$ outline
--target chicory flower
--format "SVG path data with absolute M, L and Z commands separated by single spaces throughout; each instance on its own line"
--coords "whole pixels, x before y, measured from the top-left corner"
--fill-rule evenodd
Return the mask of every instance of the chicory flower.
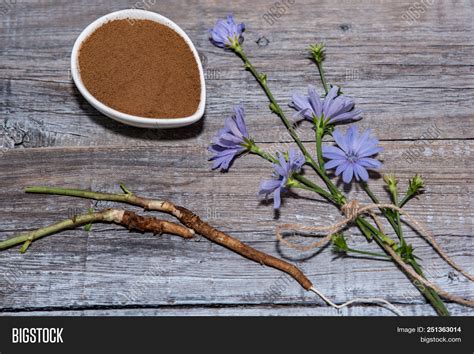
M 228 15 L 226 20 L 221 19 L 217 20 L 216 24 L 213 28 L 209 30 L 209 36 L 212 43 L 217 46 L 221 48 L 234 48 L 242 43 L 244 39 L 242 35 L 245 30 L 245 23 L 236 24 L 232 15 Z
M 362 115 L 362 111 L 353 107 L 356 105 L 353 99 L 342 95 L 338 95 L 339 88 L 337 86 L 333 86 L 322 102 L 319 95 L 318 95 L 314 86 L 310 85 L 308 87 L 308 96 L 301 95 L 297 93 L 294 93 L 292 99 L 291 107 L 295 108 L 298 112 L 296 115 L 302 119 L 306 119 L 313 122 L 314 117 L 320 119 L 322 118 L 332 124 L 355 121 L 361 119 Z
M 244 118 L 245 114 L 244 108 L 242 104 L 234 108 L 234 115 L 226 119 L 224 127 L 213 137 L 211 146 L 207 149 L 214 154 L 209 160 L 213 160 L 213 169 L 219 168 L 223 171 L 227 171 L 234 158 L 247 150 L 252 143 L 248 134 Z
M 381 162 L 371 157 L 382 151 L 382 147 L 378 146 L 379 141 L 375 138 L 370 137 L 371 130 L 367 129 L 363 134 L 359 134 L 357 126 L 351 126 L 344 135 L 338 128 L 332 134 L 338 147 L 334 146 L 323 146 L 323 157 L 330 160 L 324 164 L 326 169 L 331 169 L 336 168 L 335 174 L 338 176 L 342 173 L 342 178 L 345 183 L 350 183 L 355 175 L 356 181 L 368 181 L 368 175 L 367 168 L 374 169 L 381 167 Z
M 260 187 L 259 194 L 263 194 L 267 197 L 273 193 L 274 205 L 274 209 L 279 209 L 281 204 L 281 193 L 286 191 L 288 183 L 293 174 L 299 172 L 305 162 L 305 158 L 300 152 L 293 148 L 290 148 L 288 155 L 288 159 L 287 161 L 282 153 L 278 153 L 278 163 L 273 164 L 274 171 L 273 174 L 273 179 L 262 181 Z

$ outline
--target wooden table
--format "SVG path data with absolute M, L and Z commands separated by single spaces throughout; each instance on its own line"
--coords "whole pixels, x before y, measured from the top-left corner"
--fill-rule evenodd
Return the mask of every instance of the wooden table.
M 336 256 L 329 247 L 302 255 L 277 244 L 273 230 L 280 221 L 322 225 L 341 219 L 336 209 L 304 192 L 285 200 L 279 216 L 274 214 L 272 206 L 256 196 L 260 180 L 271 175 L 271 167 L 255 156 L 240 157 L 227 174 L 211 171 L 206 146 L 239 101 L 245 104 L 249 129 L 256 142 L 269 149 L 290 141 L 278 118 L 269 112 L 266 97 L 236 56 L 210 45 L 206 30 L 230 11 L 246 23 L 245 48 L 256 66 L 267 74 L 270 86 L 288 114 L 293 113 L 287 106 L 293 91 L 305 91 L 308 84 L 320 86 L 316 69 L 307 57 L 308 45 L 322 40 L 327 44 L 327 79 L 344 87 L 345 93 L 356 98 L 366 115 L 359 125 L 372 128 L 384 147 L 382 172 L 396 171 L 403 190 L 412 175 L 420 172 L 426 180 L 426 193 L 405 208 L 432 229 L 439 243 L 460 264 L 473 274 L 474 54 L 473 4 L 468 1 L 426 1 L 416 10 L 411 1 L 322 1 L 286 0 L 280 18 L 268 16 L 274 1 L 241 1 L 231 6 L 222 1 L 144 1 L 139 5 L 167 16 L 185 29 L 202 55 L 207 79 L 207 107 L 204 119 L 191 127 L 173 130 L 141 130 L 119 124 L 94 110 L 76 90 L 69 75 L 70 54 L 74 41 L 84 27 L 103 14 L 133 6 L 136 1 L 5 1 L 0 23 L 1 68 L 0 183 L 1 239 L 61 220 L 91 207 L 90 201 L 51 196 L 27 195 L 22 191 L 29 185 L 64 186 L 117 192 L 122 181 L 135 193 L 170 200 L 190 208 L 217 227 L 263 251 L 298 263 L 321 291 L 338 303 L 354 297 L 382 296 L 394 303 L 408 315 L 434 315 L 433 311 L 402 272 L 389 262 Z M 94 225 L 92 231 L 72 230 L 35 242 L 26 254 L 20 255 L 17 248 L 1 252 L 0 307 L 3 314 L 37 315 L 393 315 L 389 310 L 374 305 L 357 305 L 337 312 L 277 271 L 246 260 L 202 238 L 186 242 L 177 237 L 132 233 L 114 225 Z M 450 269 L 419 236 L 406 226 L 405 232 L 434 282 L 454 293 L 471 299 L 474 295 L 474 285 Z M 354 227 L 345 232 L 356 247 L 376 251 L 376 245 L 366 243 Z M 474 310 L 450 303 L 446 305 L 454 315 L 474 315 Z M 381 178 L 370 181 L 375 192 L 386 198 Z M 368 203 L 364 193 L 354 186 L 348 195 Z M 301 132 L 310 147 L 314 140 L 309 125 Z M 419 156 L 410 160 L 405 156 L 408 151 L 420 151 Z M 92 203 L 95 208 L 109 207 L 113 203 Z M 439 134 L 428 135 L 437 127 Z

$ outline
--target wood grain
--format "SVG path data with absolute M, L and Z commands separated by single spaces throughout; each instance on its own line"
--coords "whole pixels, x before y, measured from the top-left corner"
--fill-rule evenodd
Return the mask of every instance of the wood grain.
M 104 147 L 59 149 L 51 148 L 12 150 L 5 154 L 0 170 L 9 171 L 0 190 L 3 196 L 0 207 L 7 215 L 1 232 L 2 238 L 13 234 L 15 230 L 34 228 L 66 217 L 77 210 L 84 211 L 91 205 L 89 201 L 51 196 L 29 195 L 22 193 L 22 188 L 32 184 L 48 184 L 104 190 L 117 190 L 117 185 L 111 184 L 110 175 L 116 175 L 135 192 L 161 199 L 170 199 L 197 212 L 211 223 L 259 249 L 298 262 L 317 285 L 339 302 L 353 296 L 370 296 L 374 291 L 396 303 L 423 304 L 422 300 L 402 273 L 390 263 L 361 259 L 339 259 L 327 249 L 302 255 L 276 245 L 273 231 L 276 223 L 282 221 L 313 223 L 329 223 L 339 219 L 335 209 L 329 210 L 327 204 L 309 199 L 313 196 L 302 192 L 299 198 L 287 198 L 279 220 L 274 220 L 271 204 L 264 203 L 255 196 L 259 181 L 271 173 L 269 166 L 254 156 L 239 159 L 230 173 L 222 174 L 210 171 L 203 150 L 192 147 L 161 146 L 161 149 Z M 19 308 L 31 308 L 104 305 L 113 306 L 133 305 L 142 306 L 169 304 L 258 304 L 267 302 L 281 304 L 322 303 L 276 271 L 253 264 L 226 250 L 205 240 L 187 242 L 168 236 L 141 235 L 108 225 L 95 227 L 89 234 L 81 230 L 70 231 L 36 242 L 25 255 L 19 256 L 16 250 L 9 250 L 1 260 L 2 266 L 13 267 L 14 274 L 20 274 L 14 283 L 15 291 L 3 293 L 2 300 L 4 310 L 9 311 Z M 428 223 L 447 252 L 458 262 L 472 272 L 472 219 L 471 196 L 467 191 L 473 183 L 468 166 L 462 166 L 463 155 L 447 160 L 445 155 L 456 156 L 455 151 L 461 149 L 472 151 L 472 142 L 434 142 L 431 149 L 436 152 L 429 158 L 421 159 L 418 167 L 424 171 L 429 187 L 427 194 L 410 205 L 407 210 Z M 455 275 L 434 253 L 427 244 L 407 228 L 407 237 L 416 247 L 419 255 L 437 283 L 460 295 L 470 296 L 474 287 Z M 409 144 L 397 142 L 385 144 L 386 168 L 400 171 L 401 178 L 408 178 L 409 166 L 396 157 Z M 353 228 L 346 233 L 353 236 L 353 243 L 371 250 Z M 373 187 L 382 194 L 381 181 L 376 180 Z M 352 190 L 353 197 L 364 200 L 362 193 Z M 92 207 L 101 208 L 113 205 L 102 203 Z M 455 177 L 450 172 L 455 166 L 458 170 Z M 38 165 L 46 166 L 38 175 Z M 78 181 L 77 175 L 85 176 L 89 176 Z
M 428 224 L 448 254 L 473 274 L 474 146 L 474 43 L 471 1 L 436 1 L 412 24 L 401 18 L 412 5 L 411 1 L 322 1 L 296 0 L 274 24 L 264 21 L 273 1 L 241 2 L 232 5 L 213 1 L 158 1 L 149 8 L 174 20 L 188 32 L 201 54 L 205 65 L 208 102 L 204 119 L 191 127 L 173 130 L 142 130 L 121 125 L 98 113 L 80 95 L 69 78 L 69 56 L 75 39 L 87 24 L 110 11 L 131 7 L 136 1 L 20 1 L 0 19 L 0 46 L 2 53 L 0 76 L 0 212 L 2 216 L 0 239 L 86 211 L 92 202 L 62 197 L 27 195 L 22 192 L 27 185 L 50 185 L 116 191 L 121 181 L 138 194 L 170 200 L 191 209 L 216 226 L 263 251 L 297 262 L 327 295 L 339 303 L 353 297 L 381 296 L 395 303 L 408 315 L 431 315 L 435 313 L 406 278 L 392 263 L 358 258 L 339 258 L 329 248 L 301 255 L 277 245 L 273 231 L 278 222 L 328 223 L 340 220 L 336 210 L 305 191 L 286 199 L 280 215 L 274 215 L 271 204 L 256 197 L 259 181 L 270 176 L 270 167 L 253 155 L 237 160 L 228 174 L 210 171 L 206 146 L 234 105 L 242 101 L 247 109 L 249 132 L 268 150 L 285 149 L 289 138 L 275 115 L 269 114 L 267 99 L 236 56 L 209 45 L 206 31 L 220 17 L 231 11 L 247 24 L 245 47 L 256 66 L 268 74 L 270 86 L 288 114 L 293 114 L 287 106 L 293 91 L 305 91 L 308 84 L 319 84 L 316 69 L 305 56 L 308 45 L 322 39 L 328 46 L 327 70 L 330 81 L 342 85 L 346 94 L 356 97 L 359 107 L 366 112 L 360 126 L 372 128 L 385 147 L 383 172 L 396 171 L 404 188 L 408 178 L 420 172 L 427 180 L 427 193 L 406 207 L 416 218 Z M 75 229 L 34 243 L 24 256 L 12 248 L 0 256 L 0 310 L 3 314 L 164 315 L 392 315 L 388 310 L 374 306 L 356 306 L 338 313 L 274 270 L 255 265 L 204 239 L 186 242 L 176 237 L 143 235 L 108 225 L 97 225 L 90 233 Z M 474 297 L 474 286 L 453 272 L 407 225 L 405 231 L 435 282 L 459 296 Z M 353 227 L 345 232 L 360 249 L 375 250 L 377 246 L 366 243 Z M 453 315 L 472 315 L 474 310 L 448 303 Z M 312 130 L 304 124 L 300 132 L 309 146 L 313 146 Z M 386 196 L 379 177 L 370 182 L 377 194 Z M 430 141 L 423 138 L 434 125 L 441 132 Z M 362 191 L 347 191 L 351 197 L 368 202 Z M 418 156 L 410 161 L 406 156 L 408 151 L 419 151 Z M 107 207 L 112 203 L 92 203 L 95 209 Z
M 33 311 L 11 312 L 1 312 L 0 316 L 108 316 L 309 316 L 391 316 L 391 313 L 382 307 L 364 306 L 354 306 L 338 310 L 325 306 L 318 306 L 314 305 L 304 306 L 291 305 L 278 305 L 214 306 L 207 307 L 201 306 L 166 306 L 151 308 L 143 308 L 105 309 L 97 310 L 91 309 L 83 310 L 79 309 L 75 310 L 55 310 Z M 430 310 L 426 308 L 431 305 L 397 305 L 402 311 L 411 313 L 412 315 L 425 316 Z M 448 304 L 447 307 L 453 316 L 459 316 L 466 315 L 461 308 Z

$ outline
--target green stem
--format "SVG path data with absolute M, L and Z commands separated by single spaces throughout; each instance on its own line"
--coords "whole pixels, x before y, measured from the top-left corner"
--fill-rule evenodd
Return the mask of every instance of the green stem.
M 129 203 L 132 199 L 136 198 L 133 194 L 125 193 L 127 194 L 104 193 L 85 190 L 73 189 L 51 187 L 37 186 L 32 186 L 25 189 L 26 194 L 27 193 L 52 194 L 57 195 L 71 196 L 97 200 L 110 201 Z
M 423 286 L 417 286 L 418 289 L 432 305 L 435 309 L 437 313 L 444 316 L 448 316 L 450 315 L 442 300 L 436 292 L 435 290 Z M 360 222 L 362 224 L 373 232 L 374 238 L 377 243 L 384 249 L 386 247 L 392 247 L 394 243 L 394 241 L 385 236 L 382 232 L 375 228 L 369 223 L 365 219 L 361 219 Z M 418 274 L 426 279 L 422 271 L 420 266 L 413 260 L 409 263 Z M 386 238 L 388 238 L 393 244 L 387 243 Z M 356 223 L 358 221 L 356 218 Z
M 333 196 L 329 193 L 308 179 L 301 175 L 296 174 L 293 178 L 298 181 L 302 183 L 306 186 L 308 187 L 308 189 L 320 195 L 329 201 L 335 203 L 335 200 Z
M 401 201 L 400 201 L 398 206 L 401 208 L 414 196 L 407 193 Z
M 317 193 L 328 200 L 334 202 L 333 196 L 318 185 L 312 182 L 308 179 L 298 174 L 296 174 L 292 177 L 296 180 L 303 183 L 306 188 L 302 189 L 307 189 Z M 272 163 L 279 163 L 276 157 L 265 151 L 255 144 L 250 145 L 249 153 L 250 152 L 260 156 L 266 160 Z M 300 188 L 302 187 L 297 187 Z
M 269 153 L 262 149 L 254 143 L 250 146 L 249 151 L 252 153 L 258 155 L 268 161 L 272 163 L 278 163 L 278 159 L 273 155 Z
M 403 230 L 400 217 L 400 214 L 396 209 L 395 212 L 396 226 L 397 224 L 398 228 L 393 230 L 398 230 L 397 235 L 398 235 L 400 240 L 401 246 L 405 246 L 406 244 L 403 233 Z M 398 205 L 398 198 L 396 192 L 393 195 L 393 201 L 394 205 Z
M 396 242 L 371 225 L 366 219 L 359 217 L 354 221 L 358 227 L 368 240 L 375 238 L 377 243 L 383 248 L 383 243 L 393 246 Z M 325 198 L 332 202 L 340 208 L 343 204 L 333 197 L 333 195 L 327 192 L 320 187 L 304 177 L 300 175 L 296 175 L 293 177 L 304 185 L 296 185 L 297 188 L 301 188 L 315 192 Z M 417 287 L 419 290 L 432 305 L 438 314 L 444 316 L 449 316 L 449 312 L 445 306 L 442 300 L 437 293 L 432 289 L 423 287 Z M 259 148 L 255 144 L 251 147 L 250 152 L 254 153 L 273 163 L 277 163 L 277 159 L 272 155 Z M 382 210 L 397 234 L 400 238 L 400 240 L 404 240 L 399 227 L 400 223 L 396 223 L 390 215 L 384 210 Z M 374 203 L 378 204 L 379 203 L 378 199 L 369 188 L 367 184 L 362 184 L 364 189 Z M 414 261 L 409 263 L 419 275 L 424 277 L 421 267 Z M 352 252 L 361 253 L 356 250 L 351 250 Z M 317 148 L 319 152 L 320 147 Z
M 397 244 L 396 243 L 396 242 L 375 227 L 369 222 L 364 218 L 359 216 L 356 220 L 356 225 L 357 223 L 360 229 L 361 225 L 364 229 L 368 229 L 372 234 L 373 238 L 378 240 L 392 247 Z
M 438 314 L 441 316 L 450 316 L 449 310 L 446 307 L 443 301 L 435 290 L 424 286 L 420 284 L 417 287 L 419 290 L 433 306 Z M 426 278 L 420 266 L 415 262 L 410 262 L 410 264 L 417 273 L 421 276 L 426 279 Z
M 324 166 L 325 164 L 322 153 L 322 140 L 324 133 L 324 128 L 319 126 L 319 122 L 315 119 L 315 128 L 316 146 L 317 156 L 320 170 L 325 173 L 325 169 Z M 321 118 L 322 121 L 325 118 Z
M 79 226 L 102 221 L 110 222 L 114 221 L 118 211 L 110 209 L 104 211 L 91 214 L 90 213 L 76 216 L 70 219 L 65 220 L 43 228 L 22 234 L 0 242 L 0 250 L 4 250 L 23 243 L 24 245 L 19 252 L 24 253 L 32 242 L 43 237 L 53 234 L 66 229 L 70 229 Z
M 358 253 L 359 254 L 371 256 L 383 258 L 389 260 L 391 260 L 391 257 L 390 257 L 385 254 L 360 250 L 349 248 L 347 248 L 346 252 Z
M 318 69 L 320 76 L 321 81 L 325 91 L 326 95 L 330 92 L 329 91 L 324 71 L 322 62 L 316 60 L 316 65 Z
M 439 296 L 436 291 L 430 288 L 421 285 L 416 287 L 433 306 L 438 314 L 444 316 L 449 316 L 450 314 L 442 300 Z M 380 239 L 380 235 L 383 235 L 379 230 L 375 229 L 374 235 L 375 235 L 374 239 L 379 245 L 383 250 L 387 247 L 392 247 L 388 244 L 381 238 Z M 426 279 L 420 267 L 417 263 L 412 260 L 411 262 L 408 262 L 414 269 L 419 275 Z
M 296 180 L 296 177 L 291 183 L 291 187 L 294 188 L 296 188 L 306 190 L 313 192 L 314 192 L 314 189 Z
M 267 84 L 267 80 L 265 75 L 261 75 L 250 62 L 247 57 L 241 46 L 237 45 L 233 49 L 241 58 L 244 62 L 245 66 L 252 74 L 262 87 L 270 102 L 270 107 L 272 111 L 278 115 L 305 157 L 306 161 L 316 172 L 323 180 L 331 193 L 331 199 L 340 209 L 346 200 L 342 194 L 329 178 L 321 167 L 316 162 L 308 152 L 299 137 L 292 125 L 286 117 L 283 111 L 275 99 Z M 361 217 L 357 217 L 355 221 L 361 231 L 369 238 L 369 231 L 373 234 L 378 243 L 382 246 L 385 242 L 391 247 L 395 242 L 375 228 L 366 220 Z M 317 60 L 318 68 L 325 91 L 328 93 L 328 89 L 323 68 Z M 327 192 L 321 193 L 322 190 L 319 186 L 313 190 L 319 194 L 327 198 Z M 427 297 L 433 305 L 438 311 L 442 311 L 438 303 Z M 425 294 L 426 290 L 421 292 Z M 300 179 L 298 180 L 306 184 Z
M 249 70 L 262 87 L 269 100 L 271 104 L 271 108 L 281 119 L 288 130 L 291 136 L 305 156 L 309 155 L 306 149 L 299 138 L 293 126 L 290 122 L 286 117 L 283 111 L 277 102 L 267 84 L 266 77 L 258 72 L 255 67 L 251 64 L 241 46 L 239 45 L 234 48 L 234 50 L 241 58 L 244 62 L 245 68 Z
M 266 77 L 258 72 L 254 66 L 250 62 L 245 53 L 240 45 L 238 45 L 232 49 L 240 56 L 244 63 L 246 69 L 248 69 L 259 83 L 263 89 L 270 102 L 270 107 L 272 111 L 278 115 L 294 140 L 305 157 L 306 161 L 318 174 L 323 180 L 333 195 L 341 198 L 342 196 L 336 187 L 318 165 L 301 141 L 293 126 L 287 118 L 280 106 L 274 97 L 269 87 L 268 86 Z
M 399 238 L 402 245 L 406 244 L 404 239 L 403 232 L 400 221 L 400 216 L 398 212 L 397 211 L 398 218 L 394 218 L 386 209 L 382 208 L 380 208 L 380 210 L 385 217 L 389 222 Z M 379 204 L 379 200 L 378 199 L 375 195 L 370 189 L 367 183 L 361 183 L 362 188 L 363 188 L 366 193 L 375 204 Z

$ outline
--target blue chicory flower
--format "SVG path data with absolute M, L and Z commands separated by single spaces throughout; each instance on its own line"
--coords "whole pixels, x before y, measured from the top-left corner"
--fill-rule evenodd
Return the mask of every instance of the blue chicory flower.
M 290 106 L 298 110 L 297 114 L 294 116 L 298 116 L 302 119 L 306 119 L 312 122 L 314 117 L 320 118 L 324 117 L 324 119 L 333 124 L 344 122 L 349 122 L 361 119 L 362 111 L 353 107 L 356 105 L 353 99 L 342 95 L 338 95 L 339 88 L 337 86 L 333 86 L 322 102 L 319 95 L 318 95 L 314 86 L 310 85 L 308 87 L 308 97 L 294 92 Z
M 217 20 L 216 24 L 213 28 L 209 30 L 209 36 L 212 43 L 220 48 L 233 47 L 237 45 L 242 43 L 244 39 L 242 34 L 245 30 L 245 23 L 236 24 L 232 15 L 228 15 L 226 20 L 221 19 Z
M 248 145 L 251 141 L 248 134 L 244 118 L 245 112 L 242 103 L 234 108 L 234 115 L 226 119 L 224 127 L 213 137 L 211 146 L 207 149 L 214 154 L 210 159 L 213 161 L 213 165 L 212 169 L 220 168 L 223 171 L 227 171 L 234 158 L 248 149 Z
M 279 209 L 281 204 L 281 193 L 287 191 L 287 184 L 293 173 L 299 172 L 305 162 L 305 158 L 300 152 L 293 148 L 290 148 L 288 155 L 288 159 L 287 161 L 282 153 L 278 153 L 278 163 L 273 164 L 274 171 L 273 174 L 273 179 L 262 181 L 260 187 L 259 194 L 263 194 L 267 197 L 273 193 L 274 205 L 274 209 Z
M 371 131 L 368 128 L 364 133 L 360 135 L 357 126 L 351 126 L 344 135 L 339 129 L 335 129 L 332 134 L 338 147 L 334 146 L 322 146 L 323 157 L 330 160 L 324 164 L 326 169 L 331 169 L 336 168 L 335 174 L 338 176 L 342 173 L 342 178 L 345 183 L 350 183 L 355 175 L 356 181 L 368 181 L 368 175 L 367 168 L 375 169 L 381 167 L 381 162 L 371 157 L 384 150 L 382 147 L 378 146 L 379 142 L 376 138 L 370 138 Z

